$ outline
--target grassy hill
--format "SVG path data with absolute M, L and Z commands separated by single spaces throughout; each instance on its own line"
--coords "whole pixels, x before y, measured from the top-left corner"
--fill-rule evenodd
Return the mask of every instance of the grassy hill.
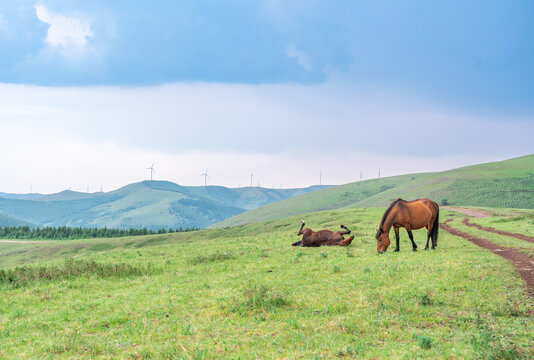
M 0 213 L 0 224 L 2 224 L 2 226 L 35 226 L 34 224 L 18 219 L 14 217 L 3 214 Z
M 351 204 L 350 207 L 384 206 L 399 197 L 411 198 L 428 197 L 441 204 L 445 198 L 448 204 L 453 205 L 492 207 L 503 208 L 521 208 L 530 209 L 534 208 L 534 155 L 530 155 L 503 161 L 476 165 L 431 174 L 416 181 L 403 184 L 396 188 L 367 198 L 357 203 Z
M 282 218 L 288 216 L 329 209 L 385 206 L 399 197 L 409 199 L 428 197 L 441 204 L 468 206 L 481 206 L 507 208 L 534 208 L 534 154 L 504 161 L 464 167 L 442 172 L 407 175 L 363 181 L 334 187 L 268 205 L 233 217 L 215 225 L 217 227 L 233 226 L 248 223 Z
M 65 191 L 55 194 L 41 196 L 36 199 L 28 199 L 24 197 L 0 197 L 0 213 L 7 217 L 0 217 L 0 225 L 11 225 L 13 218 L 24 222 L 42 226 L 70 226 L 122 228 L 122 229 L 146 227 L 150 229 L 186 227 L 205 227 L 245 211 L 277 201 L 326 187 L 311 187 L 303 189 L 269 189 L 257 187 L 232 189 L 220 186 L 194 187 L 181 186 L 167 181 L 145 181 L 139 183 L 131 184 L 115 191 L 104 193 L 85 193 L 70 191 Z
M 532 359 L 533 353 L 534 319 L 531 315 L 532 303 L 519 276 L 511 263 L 460 238 L 441 232 L 437 250 L 412 252 L 406 235 L 402 235 L 401 252 L 376 255 L 375 230 L 384 208 L 331 210 L 305 215 L 311 228 L 337 228 L 341 220 L 352 229 L 356 239 L 350 247 L 303 248 L 289 246 L 296 238 L 299 216 L 231 228 L 133 238 L 13 243 L 0 243 L 0 271 L 0 287 L 4 295 L 0 299 L 0 359 L 76 358 L 99 359 L 119 358 L 146 359 L 404 359 L 420 358 L 429 359 Z M 512 218 L 505 216 L 492 217 L 493 225 L 505 225 L 514 230 L 534 229 L 533 222 L 520 219 L 521 213 Z M 461 223 L 460 216 L 443 211 L 442 219 L 452 218 L 455 226 Z M 415 241 L 422 244 L 424 231 L 414 231 Z M 523 244 L 533 250 L 534 244 Z

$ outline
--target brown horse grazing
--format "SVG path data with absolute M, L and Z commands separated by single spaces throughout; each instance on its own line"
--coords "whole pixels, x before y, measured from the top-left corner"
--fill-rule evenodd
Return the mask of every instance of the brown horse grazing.
M 299 231 L 297 235 L 303 235 L 302 240 L 296 242 L 291 245 L 296 246 L 317 247 L 323 245 L 332 246 L 336 245 L 341 246 L 346 246 L 350 245 L 355 236 L 351 236 L 346 239 L 342 236 L 352 233 L 346 226 L 342 225 L 340 227 L 346 231 L 341 231 L 333 232 L 329 230 L 321 230 L 317 232 L 313 231 L 309 228 L 304 229 L 305 223 L 302 219 L 301 221 L 301 226 Z
M 394 228 L 396 240 L 396 247 L 394 252 L 400 251 L 399 244 L 399 228 L 403 226 L 406 230 L 412 243 L 413 251 L 417 251 L 417 246 L 414 241 L 412 231 L 421 228 L 426 227 L 427 231 L 427 241 L 425 249 L 428 250 L 429 239 L 432 238 L 432 250 L 437 246 L 439 223 L 439 206 L 435 202 L 425 198 L 411 201 L 407 201 L 400 199 L 395 200 L 384 213 L 378 230 L 376 234 L 377 244 L 377 252 L 381 253 L 385 252 L 390 244 L 389 233 L 392 226 Z

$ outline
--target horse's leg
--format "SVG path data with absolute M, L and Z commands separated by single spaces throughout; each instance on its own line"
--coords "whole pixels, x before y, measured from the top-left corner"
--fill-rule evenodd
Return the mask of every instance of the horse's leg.
M 346 226 L 342 225 L 339 226 L 345 231 L 339 231 L 334 233 L 330 236 L 329 241 L 327 245 L 330 245 L 335 246 L 333 245 L 342 246 L 346 246 L 350 245 L 350 244 L 354 238 L 353 236 L 352 236 L 347 239 L 344 238 L 344 235 L 350 234 L 351 232 Z
M 438 246 L 437 233 L 434 233 L 434 226 L 439 226 L 439 224 L 434 224 L 434 222 L 432 222 L 432 230 L 431 228 L 430 232 L 432 235 L 432 250 L 433 250 Z M 438 228 L 439 230 L 439 227 Z
M 413 251 L 417 251 L 417 246 L 415 242 L 414 243 L 413 235 L 411 229 L 407 229 L 407 232 L 410 239 L 412 243 Z
M 346 226 L 342 225 L 340 225 L 341 228 L 345 230 L 345 231 L 336 232 L 339 233 L 341 235 L 346 235 L 351 233 L 351 229 L 350 231 Z
M 437 245 L 436 242 L 435 235 L 432 235 L 434 228 L 433 229 L 434 224 L 432 224 L 432 227 L 430 231 L 429 232 L 431 235 L 432 245 L 431 249 L 433 250 L 435 249 Z
M 427 227 L 427 238 L 426 246 L 425 246 L 424 250 L 428 250 L 429 241 L 431 237 L 432 231 L 428 229 L 430 229 L 430 227 Z
M 350 236 L 349 238 L 345 239 L 338 243 L 338 245 L 342 246 L 346 246 L 350 245 L 352 241 L 354 238 L 354 236 Z
M 400 242 L 399 229 L 398 227 L 394 227 L 395 236 L 396 240 L 396 247 L 394 251 L 392 252 L 399 252 L 400 250 Z
M 302 240 L 300 240 L 291 244 L 293 245 L 291 246 L 303 246 L 302 244 Z
M 351 244 L 351 243 L 354 238 L 354 236 L 350 236 L 349 238 L 345 239 L 343 235 L 347 233 L 345 232 L 340 231 L 335 233 L 330 236 L 329 241 L 327 245 L 347 246 Z M 350 234 L 350 230 L 347 229 L 347 230 Z

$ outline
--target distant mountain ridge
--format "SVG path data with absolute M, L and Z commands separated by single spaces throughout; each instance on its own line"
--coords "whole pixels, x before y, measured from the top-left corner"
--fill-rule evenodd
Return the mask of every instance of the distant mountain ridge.
M 0 198 L 20 199 L 27 200 L 33 200 L 38 199 L 44 196 L 43 194 L 34 193 L 26 194 L 16 194 L 6 193 L 0 192 Z
M 314 186 L 306 188 L 288 189 L 270 189 L 258 187 L 230 188 L 219 186 L 183 186 L 167 181 L 145 181 L 137 183 L 133 183 L 111 192 L 85 193 L 67 190 L 54 194 L 47 195 L 39 194 L 12 194 L 0 193 L 0 226 L 8 226 L 15 225 L 104 227 L 125 229 L 146 227 L 150 229 L 186 227 L 206 227 L 238 214 L 267 204 L 328 187 L 329 186 Z

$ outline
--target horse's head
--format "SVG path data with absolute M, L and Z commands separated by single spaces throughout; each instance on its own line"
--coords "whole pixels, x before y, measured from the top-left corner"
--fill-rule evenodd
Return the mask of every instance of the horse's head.
M 390 244 L 389 234 L 379 229 L 376 234 L 377 246 L 377 252 L 379 253 L 385 253 Z

